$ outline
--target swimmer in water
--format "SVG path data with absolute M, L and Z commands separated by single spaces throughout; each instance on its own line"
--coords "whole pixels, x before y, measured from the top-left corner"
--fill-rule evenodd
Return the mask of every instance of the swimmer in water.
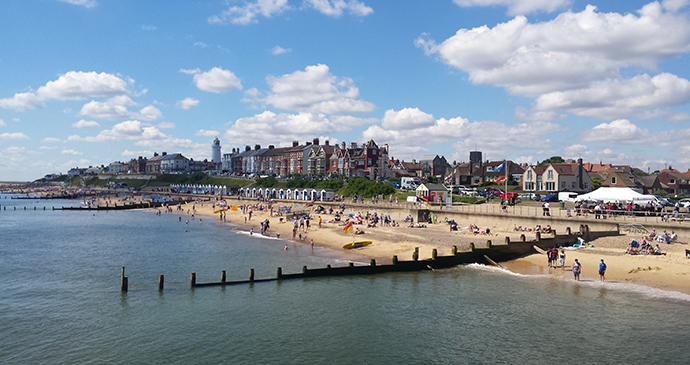
M 253 236 L 253 228 L 251 228 L 249 232 L 251 236 L 252 234 Z

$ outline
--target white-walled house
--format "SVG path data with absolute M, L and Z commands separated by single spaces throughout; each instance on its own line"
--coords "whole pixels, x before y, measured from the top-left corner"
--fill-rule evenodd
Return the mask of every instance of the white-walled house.
M 582 161 L 580 158 L 577 163 L 557 163 L 540 166 L 531 166 L 527 168 L 523 174 L 522 180 L 523 190 L 528 191 L 550 193 L 565 191 L 584 193 L 592 191 L 592 181 L 589 175 L 582 166 Z
M 175 153 L 166 155 L 161 161 L 161 172 L 165 173 L 176 172 L 184 172 L 188 170 L 189 166 L 189 160 L 180 153 Z

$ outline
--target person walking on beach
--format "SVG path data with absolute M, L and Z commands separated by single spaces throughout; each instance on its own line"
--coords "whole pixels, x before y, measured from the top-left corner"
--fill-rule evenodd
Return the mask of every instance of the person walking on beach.
M 605 279 L 605 273 L 607 266 L 604 262 L 604 261 L 602 258 L 601 261 L 599 265 L 599 271 L 600 281 L 602 281 L 602 283 Z
M 581 270 L 581 265 L 578 260 L 579 259 L 575 259 L 573 264 L 572 267 L 572 271 L 574 276 L 574 280 L 577 281 L 579 281 Z
M 560 252 L 559 263 L 562 268 L 566 267 L 565 266 L 565 253 L 563 249 L 562 248 Z

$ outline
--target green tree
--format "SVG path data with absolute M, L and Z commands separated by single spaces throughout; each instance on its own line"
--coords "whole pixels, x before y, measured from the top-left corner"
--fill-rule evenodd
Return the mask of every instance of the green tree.
M 592 178 L 592 186 L 593 190 L 595 190 L 601 187 L 601 184 L 602 182 L 600 178 Z
M 543 165 L 553 163 L 563 163 L 566 161 L 560 156 L 553 156 L 549 158 L 538 163 L 538 165 Z

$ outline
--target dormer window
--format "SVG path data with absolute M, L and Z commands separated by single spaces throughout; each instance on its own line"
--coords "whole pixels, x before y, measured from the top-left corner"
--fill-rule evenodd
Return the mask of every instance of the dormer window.
M 670 184 L 675 184 L 676 182 L 676 180 L 674 179 L 669 179 L 668 182 Z

